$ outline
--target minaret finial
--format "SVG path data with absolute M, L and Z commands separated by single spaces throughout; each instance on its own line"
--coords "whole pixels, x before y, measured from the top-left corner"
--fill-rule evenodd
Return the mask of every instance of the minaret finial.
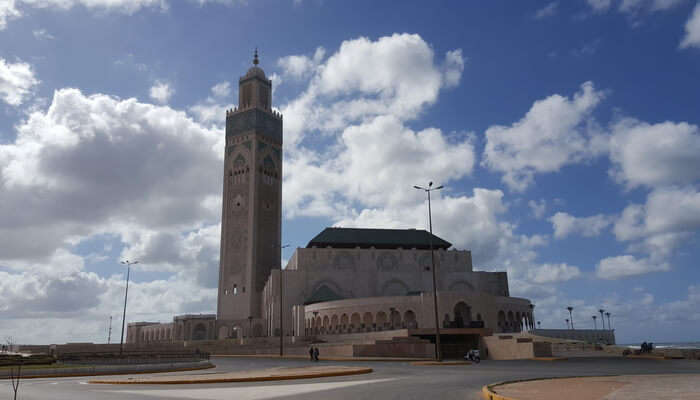
M 257 66 L 259 64 L 258 53 L 257 47 L 256 46 L 255 50 L 253 62 L 253 64 Z

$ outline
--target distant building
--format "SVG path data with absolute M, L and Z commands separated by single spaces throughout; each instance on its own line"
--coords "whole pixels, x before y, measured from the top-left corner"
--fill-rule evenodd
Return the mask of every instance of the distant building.
M 253 65 L 239 81 L 239 107 L 227 112 L 218 300 L 216 315 L 183 315 L 166 324 L 141 322 L 129 323 L 127 343 L 280 336 L 280 321 L 285 336 L 309 336 L 378 331 L 403 328 L 418 330 L 435 328 L 432 290 L 431 241 L 433 246 L 437 275 L 438 303 L 441 327 L 451 329 L 480 329 L 484 332 L 515 332 L 533 324 L 531 303 L 526 299 L 510 297 L 506 272 L 473 271 L 470 251 L 451 249 L 450 243 L 423 230 L 407 229 L 379 229 L 327 228 L 311 240 L 305 248 L 297 248 L 285 268 L 281 271 L 282 115 L 271 108 L 272 84 L 258 64 L 257 53 Z

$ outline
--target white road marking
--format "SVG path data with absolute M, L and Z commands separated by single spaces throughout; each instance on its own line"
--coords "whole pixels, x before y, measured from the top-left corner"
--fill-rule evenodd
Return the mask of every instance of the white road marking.
M 259 386 L 237 387 L 236 386 L 228 387 L 202 388 L 188 389 L 185 387 L 179 387 L 175 389 L 137 390 L 131 390 L 109 391 L 111 393 L 122 393 L 126 395 L 134 394 L 164 398 L 198 399 L 201 400 L 229 400 L 233 398 L 237 400 L 261 400 L 274 398 L 283 396 L 296 395 L 326 390 L 391 381 L 399 378 L 387 378 L 371 380 L 315 383 L 307 383 L 267 386 L 269 385 Z

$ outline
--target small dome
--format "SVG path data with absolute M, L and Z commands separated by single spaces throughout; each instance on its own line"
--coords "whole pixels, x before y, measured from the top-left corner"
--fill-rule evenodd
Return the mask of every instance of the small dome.
M 266 80 L 266 76 L 263 70 L 256 66 L 252 66 L 247 72 L 244 78 L 249 78 L 255 76 L 260 77 Z

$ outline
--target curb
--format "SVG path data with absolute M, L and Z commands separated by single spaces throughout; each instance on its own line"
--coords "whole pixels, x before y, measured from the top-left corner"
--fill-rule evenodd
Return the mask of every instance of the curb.
M 157 384 L 206 384 L 211 383 L 256 382 L 284 380 L 305 379 L 342 376 L 365 374 L 373 372 L 372 368 L 360 368 L 352 370 L 324 372 L 313 374 L 287 375 L 247 377 L 239 378 L 225 378 L 203 379 L 181 380 L 164 380 L 148 382 L 149 381 L 127 381 L 123 380 L 119 381 L 109 380 L 92 380 L 87 382 L 91 384 L 138 384 L 142 385 Z
M 565 357 L 534 357 L 530 359 L 532 360 L 539 361 L 546 361 L 550 362 L 555 361 L 565 361 L 569 359 Z
M 536 381 L 545 380 L 565 379 L 578 378 L 605 377 L 621 376 L 618 374 L 614 374 L 610 375 L 584 376 L 569 376 L 549 377 L 533 378 L 521 379 L 506 381 L 499 382 L 486 385 L 482 387 L 482 397 L 487 400 L 519 400 L 513 398 L 501 395 L 496 393 L 493 388 L 498 386 L 515 383 Z
M 74 377 L 102 376 L 119 375 L 151 374 L 156 373 L 180 372 L 193 371 L 214 368 L 217 366 L 211 364 L 209 365 L 205 365 L 198 367 L 177 368 L 163 369 L 159 369 L 144 371 L 119 371 L 109 372 L 76 373 L 56 374 L 34 375 L 22 375 L 21 379 L 57 378 Z M 0 380 L 5 379 L 9 379 L 9 377 L 4 378 L 0 378 Z

